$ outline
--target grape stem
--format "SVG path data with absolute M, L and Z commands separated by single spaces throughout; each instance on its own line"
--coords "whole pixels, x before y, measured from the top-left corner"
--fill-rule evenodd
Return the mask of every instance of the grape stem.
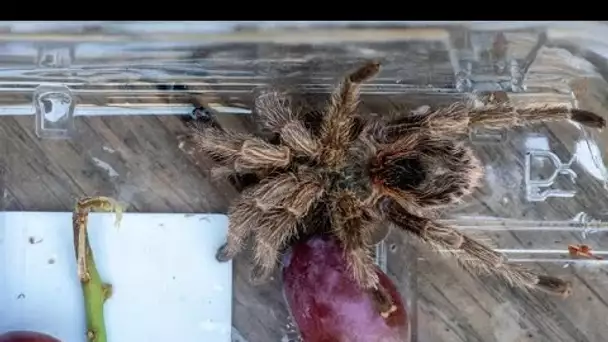
M 104 315 L 104 302 L 111 297 L 112 289 L 111 284 L 103 283 L 95 263 L 92 249 L 90 245 L 87 229 L 88 215 L 91 210 L 108 211 L 119 211 L 117 215 L 117 223 L 119 222 L 120 216 L 120 209 L 116 202 L 112 199 L 107 197 L 86 197 L 79 200 L 76 206 L 73 216 L 74 245 L 78 269 L 78 276 L 82 287 L 84 299 L 87 331 L 86 330 L 87 342 L 107 342 L 107 334 Z

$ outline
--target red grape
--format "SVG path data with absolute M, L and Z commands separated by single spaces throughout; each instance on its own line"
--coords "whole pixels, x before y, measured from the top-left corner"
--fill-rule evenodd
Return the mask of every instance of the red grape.
M 388 292 L 397 309 L 386 318 L 381 315 L 370 291 L 364 291 L 355 283 L 346 265 L 344 251 L 336 239 L 326 236 L 318 236 L 295 244 L 286 256 L 283 271 L 283 283 L 286 300 L 304 341 L 311 342 L 409 342 L 409 327 L 408 316 L 397 288 L 384 272 L 377 268 L 381 284 Z
M 61 341 L 49 335 L 42 333 L 30 331 L 13 331 L 0 335 L 0 342 L 61 342 Z

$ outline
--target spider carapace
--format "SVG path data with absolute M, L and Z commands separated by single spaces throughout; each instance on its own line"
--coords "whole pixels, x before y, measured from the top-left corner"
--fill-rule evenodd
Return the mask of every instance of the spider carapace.
M 280 91 L 268 91 L 256 98 L 254 111 L 262 126 L 274 134 L 275 139 L 271 140 L 251 134 L 228 132 L 216 126 L 208 125 L 195 131 L 194 138 L 197 147 L 217 160 L 214 172 L 228 176 L 254 174 L 260 180 L 244 190 L 229 209 L 229 230 L 226 244 L 219 250 L 217 256 L 220 261 L 230 260 L 242 249 L 246 238 L 252 234 L 254 238 L 254 259 L 258 276 L 264 279 L 274 270 L 281 252 L 296 236 L 320 230 L 336 236 L 342 244 L 354 281 L 378 296 L 381 310 L 390 312 L 391 304 L 382 302 L 386 297 L 381 289 L 372 256 L 372 235 L 381 225 L 390 224 L 413 235 L 435 250 L 447 251 L 466 269 L 482 274 L 493 274 L 512 286 L 524 289 L 538 289 L 566 297 L 571 291 L 570 283 L 554 277 L 538 274 L 519 265 L 508 263 L 505 256 L 454 228 L 435 219 L 442 209 L 455 204 L 475 189 L 483 175 L 481 163 L 467 144 L 468 131 L 474 127 L 509 128 L 549 121 L 572 120 L 593 128 L 604 128 L 605 120 L 596 114 L 563 106 L 537 106 L 515 107 L 507 103 L 490 104 L 480 108 L 458 103 L 420 113 L 409 112 L 395 117 L 369 117 L 358 112 L 360 84 L 371 79 L 380 71 L 379 63 L 369 62 L 345 76 L 333 91 L 315 126 L 307 123 L 302 109 L 293 105 L 289 96 Z

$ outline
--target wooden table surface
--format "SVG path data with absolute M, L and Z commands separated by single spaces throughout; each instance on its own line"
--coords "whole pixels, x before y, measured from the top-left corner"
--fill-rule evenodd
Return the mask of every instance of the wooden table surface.
M 227 182 L 211 180 L 208 173 L 209 160 L 202 155 L 185 153 L 178 137 L 188 132 L 183 120 L 176 116 L 139 116 L 77 117 L 75 135 L 69 140 L 39 139 L 34 132 L 34 116 L 5 116 L 0 118 L 0 192 L 0 210 L 72 210 L 76 198 L 83 195 L 104 195 L 114 197 L 129 204 L 129 210 L 143 212 L 225 212 L 230 202 L 239 193 Z M 604 267 L 543 262 L 531 263 L 533 267 L 571 280 L 575 288 L 575 295 L 565 300 L 513 290 L 491 278 L 479 278 L 462 271 L 451 261 L 438 257 L 404 233 L 393 230 L 385 242 L 388 247 L 388 272 L 407 299 L 415 332 L 413 341 L 428 342 L 472 341 L 477 342 L 570 342 L 599 342 L 608 340 L 608 325 L 605 319 L 608 309 L 608 277 Z M 530 221 L 570 220 L 581 211 L 596 216 L 603 214 L 608 206 L 608 194 L 600 182 L 583 169 L 578 169 L 577 195 L 570 199 L 554 199 L 532 203 L 525 198 L 522 176 L 524 155 L 531 137 L 546 141 L 550 149 L 563 160 L 569 159 L 582 133 L 568 124 L 535 127 L 532 131 L 520 129 L 509 132 L 508 138 L 471 140 L 488 170 L 483 186 L 452 214 L 490 216 Z M 564 87 L 572 91 L 580 106 L 605 114 L 606 85 L 601 76 L 572 66 L 572 55 L 563 48 L 543 47 L 530 68 L 528 78 L 529 94 L 512 94 L 511 99 L 517 103 L 571 103 L 572 99 Z M 234 262 L 234 341 L 264 342 L 287 341 L 291 328 L 283 298 L 278 274 L 267 284 L 254 286 L 249 283 L 250 259 L 244 252 Z M 599 250 L 608 245 L 606 235 L 599 233 L 584 239 L 579 232 L 486 231 L 483 237 L 490 238 L 500 248 L 513 250 L 565 249 L 569 243 L 591 243 Z M 370 90 L 364 92 L 362 111 L 384 113 L 395 108 L 413 108 L 426 104 L 434 106 L 464 99 L 464 95 L 419 93 L 403 95 L 398 92 L 385 95 Z M 442 70 L 440 61 L 429 68 L 400 69 L 400 78 L 436 84 L 454 83 L 454 72 Z M 196 94 L 196 99 L 202 103 L 220 103 L 227 106 L 251 108 L 251 94 L 236 91 L 219 94 Z M 224 128 L 247 131 L 254 130 L 255 124 L 248 115 L 221 115 L 220 120 Z M 335 78 L 348 68 L 335 64 Z M 603 150 L 608 144 L 603 135 L 598 138 Z M 558 184 L 567 188 L 567 180 Z

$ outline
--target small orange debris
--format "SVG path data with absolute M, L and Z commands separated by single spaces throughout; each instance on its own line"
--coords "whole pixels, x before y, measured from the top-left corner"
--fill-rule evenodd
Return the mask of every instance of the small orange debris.
M 579 244 L 575 245 L 569 245 L 568 247 L 568 251 L 571 257 L 579 257 L 599 260 L 603 260 L 603 258 L 598 256 L 593 255 L 591 251 L 591 247 L 585 244 Z

